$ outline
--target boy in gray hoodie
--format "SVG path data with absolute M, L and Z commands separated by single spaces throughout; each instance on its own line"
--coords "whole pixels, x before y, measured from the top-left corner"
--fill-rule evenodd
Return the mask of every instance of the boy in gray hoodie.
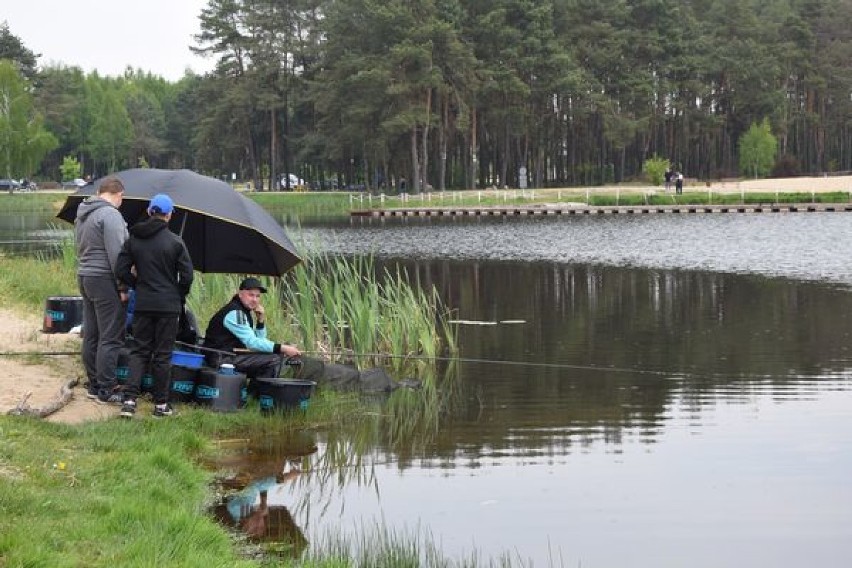
M 120 287 L 115 275 L 116 260 L 128 235 L 126 224 L 118 208 L 122 202 L 124 187 L 118 177 L 108 177 L 101 182 L 97 195 L 90 197 L 79 205 L 75 222 L 75 235 L 78 264 L 77 273 L 79 289 L 83 300 L 83 332 L 82 359 L 88 380 L 87 396 L 101 403 L 121 404 L 122 396 L 117 387 L 116 369 L 119 352 L 124 343 L 126 314 L 124 306 L 127 300 L 126 289 Z

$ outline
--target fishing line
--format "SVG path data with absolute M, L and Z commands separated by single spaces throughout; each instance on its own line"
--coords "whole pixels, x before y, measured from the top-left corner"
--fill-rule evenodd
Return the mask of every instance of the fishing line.
M 368 357 L 394 359 L 409 359 L 448 362 L 460 362 L 482 364 L 489 364 L 541 368 L 605 371 L 623 373 L 637 373 L 664 376 L 670 376 L 675 373 L 661 371 L 585 365 L 504 360 L 461 357 L 450 357 L 415 355 L 399 355 L 376 353 L 365 353 L 357 354 L 345 352 L 302 351 L 302 353 L 310 354 L 348 356 L 357 358 Z
M 571 364 L 504 360 L 462 357 L 449 357 L 418 355 L 399 355 L 380 353 L 361 353 L 299 350 L 304 354 L 315 355 L 349 357 L 354 358 L 399 359 L 448 362 L 458 362 L 476 364 L 485 364 L 534 368 L 561 369 L 649 375 L 667 377 L 700 378 L 712 379 L 719 378 L 719 375 L 699 374 L 689 372 L 661 371 L 645 369 Z M 80 355 L 79 351 L 36 352 L 28 351 L 24 352 L 0 352 L 0 357 L 23 356 L 67 356 Z M 180 342 L 175 343 L 196 349 L 231 356 L 235 356 L 234 352 L 226 351 Z M 765 375 L 738 376 L 738 378 L 766 378 Z

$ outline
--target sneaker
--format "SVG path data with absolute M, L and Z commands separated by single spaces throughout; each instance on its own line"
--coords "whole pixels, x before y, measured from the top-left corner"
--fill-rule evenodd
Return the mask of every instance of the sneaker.
M 120 416 L 128 418 L 132 418 L 135 414 L 136 408 L 136 400 L 124 400 L 120 413 Z
M 86 397 L 90 399 L 95 400 L 98 398 L 98 391 L 94 387 L 88 386 L 86 389 Z
M 121 405 L 123 402 L 123 396 L 120 391 L 112 389 L 108 389 L 106 390 L 101 390 L 96 397 L 95 402 L 102 404 L 106 404 Z
M 163 417 L 172 416 L 174 413 L 173 409 L 170 404 L 167 403 L 163 404 L 159 404 L 155 405 L 153 412 L 153 417 Z

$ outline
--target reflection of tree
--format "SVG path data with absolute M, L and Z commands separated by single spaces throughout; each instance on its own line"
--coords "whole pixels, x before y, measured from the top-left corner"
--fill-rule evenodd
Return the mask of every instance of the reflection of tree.
M 446 418 L 429 452 L 449 461 L 468 452 L 473 456 L 516 449 L 536 455 L 567 455 L 575 448 L 594 443 L 621 443 L 628 435 L 650 445 L 665 425 L 670 405 L 684 401 L 697 407 L 711 405 L 721 398 L 782 389 L 802 376 L 820 376 L 828 362 L 843 364 L 850 331 L 844 315 L 852 310 L 852 294 L 825 284 L 696 271 L 650 270 L 546 263 L 419 261 L 401 262 L 414 279 L 435 287 L 448 307 L 458 311 L 459 319 L 482 320 L 523 319 L 524 325 L 462 326 L 458 334 L 462 358 L 530 362 L 531 367 L 462 362 L 459 381 L 471 395 L 458 412 Z

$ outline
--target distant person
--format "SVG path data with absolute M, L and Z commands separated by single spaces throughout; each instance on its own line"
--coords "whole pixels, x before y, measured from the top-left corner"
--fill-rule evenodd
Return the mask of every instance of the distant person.
M 294 345 L 283 343 L 277 343 L 267 338 L 265 309 L 261 302 L 261 295 L 267 291 L 257 278 L 249 277 L 242 281 L 235 296 L 211 318 L 205 333 L 204 347 L 214 350 L 207 356 L 211 366 L 218 367 L 220 362 L 233 363 L 237 371 L 245 374 L 249 379 L 264 378 L 275 378 L 281 376 L 282 367 L 286 364 L 294 367 L 298 378 L 312 380 L 316 380 L 322 372 L 323 364 L 320 360 L 303 358 L 300 350 Z
M 88 381 L 87 396 L 101 403 L 120 404 L 122 399 L 116 378 L 116 369 L 119 352 L 124 344 L 126 315 L 124 305 L 127 300 L 127 291 L 116 283 L 116 263 L 122 247 L 128 236 L 126 224 L 118 208 L 122 204 L 124 187 L 118 177 L 106 177 L 99 187 L 97 195 L 89 197 L 79 205 L 75 221 L 75 239 L 78 265 L 77 270 L 78 285 L 83 301 L 83 328 L 82 359 Z
M 673 175 L 671 168 L 667 168 L 664 174 L 665 188 L 665 192 L 669 192 L 671 188 L 671 186 Z
M 154 417 L 172 416 L 173 410 L 169 402 L 171 358 L 179 328 L 179 319 L 193 281 L 193 267 L 186 247 L 182 239 L 167 228 L 175 206 L 168 195 L 158 194 L 151 199 L 148 209 L 149 218 L 130 228 L 130 235 L 119 256 L 116 269 L 118 278 L 127 286 L 135 290 L 135 305 L 133 315 L 133 332 L 130 356 L 130 373 L 125 390 L 120 416 L 132 418 L 136 411 L 136 400 L 139 395 L 142 377 L 150 365 L 153 381 Z
M 675 185 L 677 194 L 682 194 L 684 177 L 682 172 L 677 172 L 676 175 Z

